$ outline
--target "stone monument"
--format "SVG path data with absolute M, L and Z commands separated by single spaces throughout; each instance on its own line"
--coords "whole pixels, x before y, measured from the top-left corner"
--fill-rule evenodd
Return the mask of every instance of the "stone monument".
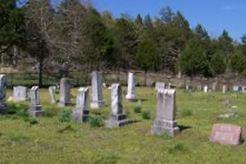
M 101 73 L 97 72 L 98 71 L 93 71 L 92 74 L 92 82 L 91 80 L 92 84 L 91 83 L 92 87 L 92 100 L 91 105 L 90 105 L 92 109 L 98 109 L 104 106 L 105 104 L 104 100 L 103 99 L 102 82 L 102 77 Z
M 26 101 L 28 96 L 27 93 L 27 87 L 21 86 L 17 86 L 13 87 L 13 100 L 17 102 L 22 101 Z
M 30 103 L 29 114 L 34 117 L 35 117 L 43 115 L 42 107 L 40 103 L 39 87 L 37 86 L 33 86 L 30 91 L 30 97 L 31 105 Z
M 156 91 L 160 89 L 165 89 L 165 83 L 161 82 L 156 82 L 155 85 L 155 89 Z
M 73 109 L 72 116 L 75 121 L 79 123 L 82 123 L 88 120 L 89 116 L 89 88 L 82 88 L 82 87 L 78 89 L 78 92 L 76 102 L 76 107 Z
M 176 123 L 175 119 L 176 105 L 175 101 L 176 93 L 174 89 L 166 89 L 162 90 L 158 90 L 157 95 L 157 107 L 156 118 L 153 125 L 151 130 L 151 134 L 155 135 L 155 134 L 159 135 L 164 133 L 172 137 L 173 137 L 180 132 L 180 130 Z
M 70 81 L 66 78 L 62 78 L 60 82 L 60 100 L 59 105 L 62 107 L 66 106 L 70 104 L 71 104 L 71 97 L 70 92 L 71 86 Z
M 126 99 L 129 100 L 134 101 L 136 100 L 135 87 L 135 78 L 133 73 L 129 72 L 128 75 L 128 83 L 127 92 Z
M 106 125 L 108 128 L 119 127 L 124 125 L 128 123 L 128 119 L 127 121 L 126 116 L 123 111 L 122 100 L 122 93 L 120 84 L 112 84 L 111 87 L 111 114 L 109 120 L 106 121 Z
M 7 81 L 7 77 L 5 75 L 1 74 L 0 77 L 0 114 L 4 114 L 7 112 L 6 101 L 5 103 L 6 99 L 5 101 L 6 95 L 6 91 Z
M 57 100 L 56 99 L 56 86 L 50 86 L 49 88 L 49 92 L 51 100 L 51 104 L 56 104 Z

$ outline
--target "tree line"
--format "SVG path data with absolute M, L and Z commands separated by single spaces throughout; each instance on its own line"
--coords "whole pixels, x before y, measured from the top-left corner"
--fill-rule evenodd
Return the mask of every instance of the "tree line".
M 52 5 L 50 0 L 29 0 L 25 1 L 11 0 L 1 0 L 0 5 L 0 47 L 1 63 L 6 65 L 17 66 L 19 62 L 29 61 L 35 66 L 39 73 L 39 83 L 42 84 L 42 73 L 51 65 L 59 65 L 59 69 L 68 72 L 76 69 L 90 71 L 95 69 L 100 70 L 104 69 L 117 71 L 130 69 L 155 72 L 165 72 L 174 74 L 181 73 L 191 76 L 198 76 L 212 77 L 228 73 L 234 73 L 242 75 L 246 75 L 246 35 L 242 36 L 242 43 L 234 42 L 225 29 L 218 38 L 211 37 L 203 26 L 199 23 L 195 28 L 191 28 L 188 21 L 179 11 L 175 12 L 169 7 L 165 7 L 161 9 L 158 16 L 153 18 L 149 15 L 143 16 L 139 14 L 134 18 L 126 14 L 122 14 L 120 18 L 114 18 L 109 11 L 99 12 L 91 5 L 90 1 L 70 0 L 63 0 L 58 4 Z

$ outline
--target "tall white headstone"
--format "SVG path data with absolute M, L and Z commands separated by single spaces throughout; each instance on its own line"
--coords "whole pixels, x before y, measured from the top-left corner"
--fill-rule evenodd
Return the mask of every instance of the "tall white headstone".
M 59 105 L 62 107 L 66 106 L 70 104 L 71 104 L 71 97 L 70 93 L 71 85 L 70 81 L 66 78 L 62 78 L 60 82 L 60 100 Z
M 76 102 L 76 106 L 73 111 L 72 116 L 75 121 L 81 123 L 87 121 L 89 116 L 89 88 L 84 88 L 82 87 L 78 89 L 78 92 Z
M 128 123 L 128 119 L 127 121 L 126 116 L 123 112 L 122 99 L 122 93 L 120 84 L 116 83 L 118 84 L 112 84 L 111 87 L 111 114 L 109 119 L 106 123 L 106 125 L 108 128 L 119 127 L 124 125 Z
M 126 99 L 129 100 L 134 101 L 136 100 L 135 87 L 135 78 L 133 73 L 129 72 L 128 75 L 128 83 L 127 92 Z
M 207 93 L 208 91 L 208 86 L 204 86 L 204 93 Z
M 35 117 L 43 115 L 42 107 L 40 102 L 39 87 L 37 86 L 33 86 L 30 91 L 30 98 L 31 102 L 29 112 L 31 116 Z
M 50 86 L 49 88 L 49 92 L 51 100 L 51 104 L 56 104 L 57 100 L 56 99 L 56 86 Z
M 92 97 L 91 108 L 94 109 L 98 109 L 104 106 L 105 104 L 104 100 L 103 100 L 102 83 L 102 77 L 101 73 L 97 72 L 98 71 L 93 71 L 92 74 Z
M 6 113 L 7 109 L 5 100 L 6 96 L 6 90 L 7 82 L 7 78 L 6 76 L 2 74 L 1 76 L 0 74 L 0 114 L 2 114 Z
M 222 87 L 222 92 L 225 93 L 227 92 L 227 87 L 228 86 L 224 85 Z
M 155 134 L 159 135 L 164 133 L 172 137 L 179 133 L 180 130 L 176 123 L 175 119 L 176 105 L 175 99 L 176 95 L 176 93 L 174 89 L 166 89 L 162 90 L 158 90 L 157 95 L 157 107 L 156 118 L 153 125 L 151 130 L 151 134 L 155 135 Z
M 23 86 L 17 86 L 13 87 L 13 97 L 14 101 L 18 102 L 21 101 L 26 101 L 27 99 L 27 87 Z

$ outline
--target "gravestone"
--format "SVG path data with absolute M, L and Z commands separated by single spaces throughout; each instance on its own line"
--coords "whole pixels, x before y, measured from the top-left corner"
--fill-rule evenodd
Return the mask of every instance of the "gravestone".
M 222 87 L 222 93 L 226 93 L 227 91 L 227 87 L 228 86 L 224 85 Z
M 5 104 L 6 99 L 5 101 L 6 95 L 6 90 L 7 82 L 7 78 L 6 76 L 2 74 L 1 76 L 0 74 L 0 114 L 5 114 L 7 110 L 6 103 Z
M 245 93 L 246 93 L 246 86 L 242 86 L 242 92 Z
M 197 84 L 197 89 L 198 91 L 202 91 L 202 85 L 200 83 L 198 86 Z
M 217 83 L 215 81 L 212 85 L 212 91 L 215 92 L 216 92 L 217 87 Z
M 98 109 L 104 106 L 105 104 L 104 100 L 103 99 L 102 82 L 102 77 L 101 73 L 97 72 L 98 71 L 93 71 L 91 75 L 92 75 L 92 79 L 91 83 L 92 87 L 92 100 L 91 105 L 90 105 L 92 109 Z
M 71 85 L 70 81 L 66 78 L 62 78 L 60 81 L 60 99 L 59 106 L 63 107 L 68 105 L 71 104 L 71 97 L 70 93 Z
M 76 102 L 76 106 L 73 111 L 72 116 L 75 121 L 79 123 L 82 123 L 88 120 L 89 116 L 89 88 L 84 88 L 82 87 L 78 89 L 78 92 Z
M 43 115 L 42 107 L 40 103 L 39 87 L 37 86 L 33 86 L 30 91 L 30 101 L 31 101 L 29 110 L 29 114 L 34 117 L 37 117 Z
M 16 86 L 14 87 L 13 88 L 13 100 L 17 102 L 22 101 L 26 101 L 27 99 L 27 87 L 21 86 Z
M 208 86 L 204 86 L 204 93 L 207 93 L 208 91 Z
M 156 91 L 160 89 L 165 89 L 165 83 L 161 82 L 156 82 L 155 85 L 155 89 Z
M 134 101 L 136 100 L 135 87 L 135 78 L 133 73 L 129 72 L 128 75 L 128 83 L 127 92 L 126 99 L 129 100 Z
M 51 104 L 56 104 L 57 100 L 56 99 L 56 86 L 50 86 L 49 88 L 49 92 L 51 100 Z
M 106 121 L 106 127 L 110 128 L 123 126 L 124 125 L 128 123 L 128 119 L 127 121 L 126 116 L 123 112 L 122 99 L 122 93 L 120 84 L 112 84 L 111 87 L 111 114 L 109 120 Z
M 157 95 L 157 107 L 156 118 L 153 125 L 151 129 L 151 134 L 155 135 L 155 134 L 159 135 L 164 133 L 172 137 L 179 133 L 180 130 L 175 120 L 176 104 L 175 100 L 176 94 L 176 93 L 174 89 L 165 89 L 163 90 L 158 90 Z
M 233 86 L 233 92 L 239 92 L 240 90 L 239 86 Z
M 240 145 L 242 142 L 242 137 L 241 139 L 242 133 L 242 128 L 239 126 L 228 124 L 214 124 L 213 127 L 212 132 L 209 139 L 211 142 L 223 144 L 230 145 Z
M 191 92 L 192 91 L 192 87 L 190 85 L 186 85 L 185 88 L 185 89 L 187 92 Z

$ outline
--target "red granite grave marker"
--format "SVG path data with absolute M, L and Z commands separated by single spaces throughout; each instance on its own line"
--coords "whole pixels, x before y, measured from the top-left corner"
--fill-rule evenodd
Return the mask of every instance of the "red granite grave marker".
M 213 127 L 211 135 L 209 139 L 212 142 L 228 145 L 240 145 L 242 142 L 241 138 L 242 132 L 242 128 L 239 126 L 228 124 L 214 124 Z

